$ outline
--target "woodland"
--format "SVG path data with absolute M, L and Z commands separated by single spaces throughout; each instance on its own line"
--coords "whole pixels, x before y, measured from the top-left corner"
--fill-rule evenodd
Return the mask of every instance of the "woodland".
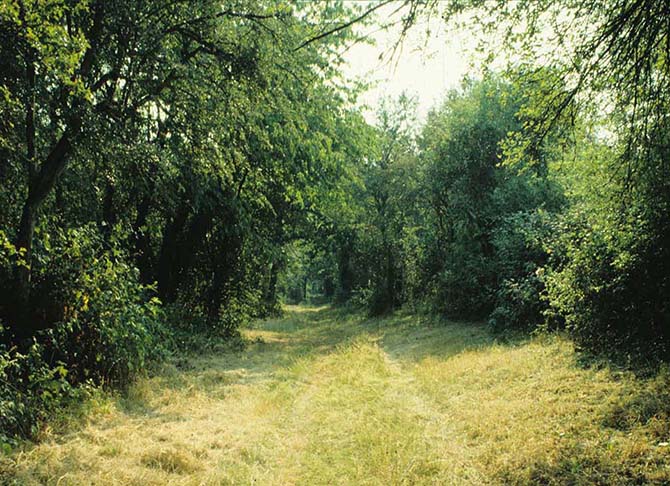
M 258 319 L 279 318 L 287 304 L 324 304 L 372 319 L 400 315 L 460 324 L 504 342 L 536 336 L 558 336 L 573 345 L 580 366 L 623 370 L 641 380 L 667 379 L 670 343 L 670 4 L 665 0 L 387 0 L 382 2 L 233 0 L 0 0 L 0 445 L 6 455 L 37 437 L 54 416 L 101 389 L 121 393 L 162 364 L 219 343 L 244 348 L 243 330 Z M 362 27 L 399 28 L 398 42 L 427 19 L 471 29 L 486 59 L 419 122 L 411 94 L 383 100 L 370 122 L 357 100 L 367 87 L 343 76 L 343 50 L 365 40 Z M 667 425 L 658 440 L 670 438 L 668 388 L 660 387 L 648 397 L 637 419 Z M 376 10 L 391 6 L 393 15 L 380 21 Z

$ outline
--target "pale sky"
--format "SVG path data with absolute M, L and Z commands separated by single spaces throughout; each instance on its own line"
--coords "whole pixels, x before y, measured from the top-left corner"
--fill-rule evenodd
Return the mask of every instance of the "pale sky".
M 354 45 L 343 55 L 347 63 L 345 75 L 351 78 L 361 78 L 368 82 L 372 81 L 376 83 L 360 100 L 371 107 L 366 116 L 370 122 L 374 120 L 374 109 L 380 99 L 386 96 L 396 97 L 404 91 L 418 98 L 418 108 L 417 119 L 423 122 L 429 109 L 439 103 L 447 90 L 457 87 L 473 61 L 474 39 L 462 33 L 449 31 L 444 20 L 436 16 L 429 24 L 425 22 L 414 26 L 405 39 L 399 52 L 393 62 L 388 63 L 389 52 L 399 37 L 399 28 L 393 28 L 389 31 L 375 32 L 378 27 L 371 25 L 358 29 L 359 33 L 371 33 L 377 44 L 373 46 L 361 43 Z M 380 18 L 385 19 L 396 6 L 392 4 L 379 10 Z M 387 54 L 383 60 L 378 59 L 382 53 Z M 425 33 L 430 29 L 430 34 Z

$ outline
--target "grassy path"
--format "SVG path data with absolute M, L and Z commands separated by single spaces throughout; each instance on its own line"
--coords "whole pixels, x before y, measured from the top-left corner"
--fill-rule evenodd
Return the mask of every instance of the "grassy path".
M 167 367 L 159 376 L 139 382 L 126 397 L 97 403 L 87 417 L 87 422 L 68 434 L 57 434 L 1 463 L 6 484 L 101 485 L 278 485 L 515 484 L 667 484 L 670 478 L 667 422 L 635 416 L 635 398 L 643 397 L 653 385 L 607 369 L 585 370 L 577 367 L 570 345 L 558 338 L 535 340 L 509 345 L 497 344 L 484 328 L 473 325 L 419 323 L 416 317 L 403 316 L 380 320 L 366 320 L 325 308 L 291 308 L 284 319 L 260 322 L 244 332 L 251 343 L 245 351 L 221 351 L 190 357 Z

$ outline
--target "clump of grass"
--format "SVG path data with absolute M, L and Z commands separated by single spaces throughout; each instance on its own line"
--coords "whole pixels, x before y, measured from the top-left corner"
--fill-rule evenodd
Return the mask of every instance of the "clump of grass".
M 613 402 L 603 421 L 604 426 L 626 431 L 642 426 L 647 428 L 654 438 L 664 442 L 670 441 L 670 371 L 666 368 L 662 368 L 656 376 L 638 381 L 639 386 L 631 393 L 623 395 Z
M 154 449 L 144 453 L 141 459 L 141 463 L 148 467 L 158 469 L 169 473 L 184 474 L 192 473 L 197 470 L 199 466 L 195 459 L 186 450 L 170 449 Z

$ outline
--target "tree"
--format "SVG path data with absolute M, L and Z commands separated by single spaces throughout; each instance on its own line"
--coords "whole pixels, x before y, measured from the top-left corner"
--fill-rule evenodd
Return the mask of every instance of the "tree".
M 482 315 L 491 310 L 491 288 L 495 280 L 494 251 L 492 244 L 492 231 L 500 215 L 494 204 L 494 192 L 502 183 L 500 169 L 501 155 L 500 144 L 510 132 L 521 129 L 516 114 L 519 105 L 504 94 L 510 90 L 501 79 L 490 79 L 480 82 L 466 81 L 460 91 L 451 91 L 440 109 L 431 113 L 422 134 L 423 161 L 426 189 L 432 215 L 433 236 L 429 250 L 430 258 L 426 265 L 435 282 L 439 309 L 453 315 Z
M 253 47 L 237 48 L 232 28 L 260 29 L 258 22 L 280 16 L 278 12 L 247 13 L 220 9 L 217 3 L 204 1 L 193 4 L 138 2 L 69 2 L 64 4 L 20 2 L 7 4 L 1 23 L 6 37 L 0 57 L 13 68 L 3 72 L 3 88 L 23 100 L 22 119 L 12 123 L 23 133 L 22 141 L 9 156 L 12 161 L 21 160 L 27 180 L 27 192 L 21 206 L 21 215 L 15 227 L 15 245 L 24 253 L 28 265 L 17 266 L 15 279 L 16 303 L 12 321 L 27 333 L 38 323 L 24 312 L 29 308 L 32 253 L 34 236 L 38 215 L 82 141 L 92 133 L 107 127 L 115 129 L 130 121 L 138 125 L 151 122 L 162 110 L 164 94 L 190 71 L 184 67 L 214 60 L 226 77 L 250 76 L 255 68 Z M 228 22 L 229 28 L 220 29 L 221 22 Z
M 565 249 L 553 262 L 557 271 L 549 280 L 549 298 L 555 318 L 564 320 L 582 346 L 595 353 L 631 353 L 638 356 L 667 359 L 668 262 L 667 247 L 669 216 L 667 113 L 670 108 L 670 67 L 668 55 L 670 5 L 660 0 L 633 2 L 617 0 L 611 2 L 566 0 L 559 2 L 457 2 L 451 5 L 451 14 L 472 9 L 486 19 L 485 32 L 500 32 L 506 48 L 524 51 L 524 62 L 536 67 L 524 74 L 523 79 L 532 80 L 536 72 L 548 67 L 556 74 L 551 78 L 543 77 L 546 95 L 530 100 L 523 109 L 531 115 L 520 145 L 528 156 L 559 125 L 569 126 L 576 113 L 589 114 L 596 131 L 606 134 L 606 144 L 586 141 L 583 150 L 609 144 L 607 175 L 593 183 L 611 188 L 608 205 L 597 197 L 585 198 L 569 215 L 563 226 L 565 232 L 555 247 Z M 550 39 L 557 47 L 548 52 L 539 38 Z

